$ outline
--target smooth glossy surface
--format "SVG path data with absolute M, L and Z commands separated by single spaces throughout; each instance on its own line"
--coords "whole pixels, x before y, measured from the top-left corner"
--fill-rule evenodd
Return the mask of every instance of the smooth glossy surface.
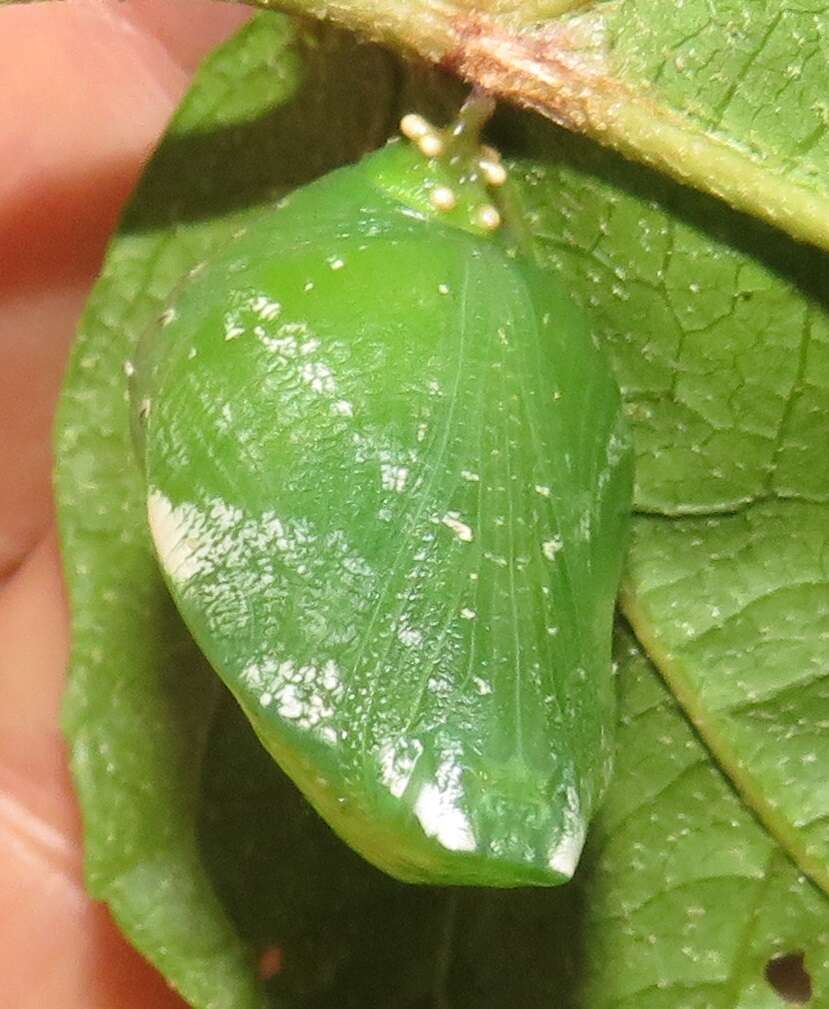
M 617 389 L 580 313 L 553 280 L 491 238 L 449 225 L 393 198 L 385 181 L 401 149 L 396 145 L 298 192 L 190 278 L 135 362 L 133 397 L 147 480 L 148 521 L 171 591 L 198 643 L 239 700 L 264 744 L 337 832 L 368 859 L 403 880 L 512 886 L 563 882 L 575 869 L 589 819 L 610 775 L 613 714 L 609 640 L 630 502 L 630 456 Z

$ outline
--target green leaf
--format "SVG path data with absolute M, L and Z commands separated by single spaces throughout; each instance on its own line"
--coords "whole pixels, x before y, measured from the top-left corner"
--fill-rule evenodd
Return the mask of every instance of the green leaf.
M 561 143 L 557 156 L 547 157 L 547 132 L 530 123 L 518 142 L 536 156 L 523 171 L 523 193 L 544 261 L 565 274 L 591 314 L 613 358 L 634 429 L 639 511 L 626 581 L 623 607 L 711 748 L 751 804 L 805 871 L 829 886 L 829 794 L 825 782 L 829 717 L 826 686 L 827 581 L 824 538 L 829 527 L 829 458 L 825 450 L 825 419 L 829 412 L 829 317 L 825 296 L 826 254 L 785 241 L 763 225 L 724 210 L 711 200 L 639 171 L 578 140 Z
M 680 9 L 657 0 L 622 0 L 604 5 L 613 65 L 624 81 L 651 94 L 685 116 L 696 130 L 740 141 L 773 177 L 825 195 L 829 153 L 829 108 L 825 101 L 825 74 L 827 11 L 825 4 L 801 0 L 784 6 L 773 2 L 746 3 L 742 0 L 687 0 Z
M 584 1009 L 778 1009 L 783 1002 L 765 979 L 766 965 L 775 957 L 802 952 L 813 990 L 810 1005 L 821 1006 L 829 996 L 829 899 L 802 875 L 744 807 L 685 720 L 653 668 L 626 634 L 619 637 L 621 708 L 616 777 L 593 839 L 592 864 L 586 867 L 584 942 L 586 953 Z
M 760 503 L 732 516 L 672 521 L 639 520 L 635 525 L 625 602 L 626 612 L 700 732 L 748 802 L 805 870 L 829 890 L 829 691 L 826 655 L 829 636 L 829 571 L 826 564 L 829 518 L 825 507 L 792 501 Z
M 637 458 L 637 505 L 640 510 L 665 514 L 725 511 L 764 497 L 797 497 L 829 503 L 829 459 L 817 434 L 829 399 L 829 318 L 826 303 L 827 256 L 786 239 L 759 222 L 725 210 L 720 204 L 612 156 L 591 144 L 559 134 L 553 143 L 548 128 L 532 120 L 518 135 L 512 123 L 510 137 L 533 157 L 522 173 L 524 199 L 544 262 L 567 275 L 574 291 L 591 314 L 614 361 L 634 429 Z

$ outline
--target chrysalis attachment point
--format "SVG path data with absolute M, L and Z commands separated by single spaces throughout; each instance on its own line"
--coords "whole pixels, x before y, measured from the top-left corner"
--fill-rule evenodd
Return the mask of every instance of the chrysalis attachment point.
M 431 191 L 430 198 L 432 204 L 437 210 L 445 212 L 452 210 L 456 206 L 457 200 L 456 196 L 453 190 L 446 186 L 437 186 Z
M 501 163 L 502 158 L 500 151 L 496 148 L 489 145 L 480 145 L 480 154 L 482 159 L 494 163 Z
M 436 134 L 430 132 L 418 137 L 417 144 L 420 150 L 426 157 L 433 158 L 439 157 L 444 151 L 444 144 L 441 138 Z
M 488 204 L 480 207 L 477 212 L 476 217 L 478 223 L 485 231 L 494 231 L 500 226 L 501 220 L 501 216 L 498 210 L 493 206 Z
M 414 113 L 410 113 L 403 116 L 400 122 L 400 132 L 409 139 L 415 141 L 431 133 L 433 128 L 429 122 L 421 115 Z
M 487 184 L 494 187 L 499 187 L 504 185 L 507 179 L 507 173 L 505 168 L 500 162 L 491 160 L 487 158 L 481 158 L 479 165 L 480 170 Z

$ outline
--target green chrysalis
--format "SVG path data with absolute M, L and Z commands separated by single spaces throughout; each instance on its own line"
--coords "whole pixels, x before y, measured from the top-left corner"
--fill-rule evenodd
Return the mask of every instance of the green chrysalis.
M 560 884 L 574 872 L 588 823 L 609 778 L 614 712 L 609 641 L 631 495 L 631 456 L 617 388 L 582 314 L 554 279 L 511 246 L 510 215 L 495 206 L 506 174 L 495 152 L 479 146 L 478 131 L 488 103 L 473 97 L 453 128 L 440 132 L 416 115 L 403 118 L 403 139 L 292 194 L 187 280 L 134 361 L 132 396 L 152 535 L 171 593 L 197 642 L 237 698 L 263 743 L 334 830 L 375 865 L 406 881 L 503 886 Z

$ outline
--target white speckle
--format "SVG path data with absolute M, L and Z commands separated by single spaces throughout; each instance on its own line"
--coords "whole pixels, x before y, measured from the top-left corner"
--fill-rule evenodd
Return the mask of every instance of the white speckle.
M 336 390 L 336 382 L 329 367 L 322 362 L 306 362 L 302 367 L 300 372 L 302 380 L 315 392 L 326 395 L 332 395 Z
M 328 264 L 331 269 L 335 271 L 342 269 L 345 265 L 345 261 L 341 258 L 336 256 L 328 259 Z
M 303 287 L 303 291 L 307 293 L 314 289 L 315 285 L 314 282 L 309 280 L 305 283 Z
M 549 486 L 543 485 L 535 485 L 534 490 L 539 494 L 544 497 L 551 497 L 551 490 Z
M 197 355 L 197 350 L 195 346 L 192 346 L 188 352 L 188 360 L 194 359 Z
M 316 338 L 311 338 L 303 343 L 300 347 L 299 350 L 302 355 L 308 355 L 315 352 L 320 347 L 320 341 Z
M 506 558 L 502 556 L 493 554 L 488 551 L 484 553 L 484 558 L 500 567 L 507 567 L 508 563 Z
M 150 415 L 152 403 L 148 397 L 141 400 L 138 413 L 140 418 L 145 419 Z
M 232 406 L 229 402 L 222 405 L 220 412 L 220 419 L 216 426 L 220 431 L 227 432 L 231 427 L 234 420 L 234 415 Z
M 489 682 L 478 676 L 473 677 L 473 682 L 479 695 L 484 696 L 492 694 L 493 690 L 492 686 Z
M 381 463 L 381 482 L 384 489 L 402 493 L 405 489 L 406 484 L 409 474 L 409 469 L 404 466 L 395 465 L 387 463 Z
M 460 791 L 458 786 L 441 790 L 435 783 L 428 783 L 421 788 L 414 806 L 414 812 L 427 836 L 434 837 L 446 848 L 453 851 L 469 851 L 475 849 L 475 841 L 471 826 L 466 816 L 456 803 L 456 793 Z
M 260 696 L 259 700 L 262 707 L 266 707 L 271 703 L 273 699 L 273 695 L 269 692 L 265 691 Z
M 473 539 L 473 531 L 469 526 L 460 520 L 458 514 L 450 512 L 443 516 L 440 521 L 450 529 L 454 533 L 457 538 L 463 542 L 471 542 Z
M 461 617 L 467 620 L 471 620 L 475 619 L 476 615 L 476 611 L 465 607 L 460 612 Z
M 398 629 L 397 635 L 400 641 L 405 645 L 409 647 L 416 647 L 420 645 L 423 639 L 422 632 L 414 628 L 404 626 Z
M 165 310 L 159 317 L 159 322 L 162 327 L 166 327 L 177 319 L 177 311 L 171 307 Z M 194 274 L 191 270 L 191 276 Z
M 147 500 L 147 511 L 150 530 L 161 565 L 171 578 L 177 581 L 186 581 L 199 573 L 204 568 L 204 547 L 196 534 L 201 524 L 201 516 L 193 504 L 185 503 L 173 507 L 168 499 L 159 491 L 152 489 Z
M 447 295 L 450 293 L 450 289 L 448 285 L 444 283 L 438 284 L 438 292 L 442 295 Z
M 568 878 L 572 877 L 583 847 L 584 839 L 582 834 L 576 833 L 564 833 L 560 838 L 555 848 L 551 851 L 548 862 L 550 868 Z
M 205 269 L 206 265 L 206 261 L 201 261 L 193 266 L 189 271 L 188 276 L 192 278 L 197 276 Z
M 236 339 L 245 332 L 244 326 L 240 325 L 237 317 L 235 313 L 227 313 L 224 318 L 224 339 L 228 341 Z
M 281 304 L 277 301 L 270 299 L 264 295 L 260 295 L 251 299 L 249 306 L 252 311 L 263 321 L 271 321 L 275 319 L 280 315 L 282 308 Z
M 351 417 L 353 414 L 353 409 L 352 405 L 349 401 L 340 399 L 331 404 L 331 412 L 338 415 Z
M 563 548 L 563 543 L 560 536 L 556 536 L 542 543 L 542 550 L 545 557 L 550 560 L 554 560 L 557 554 Z
M 411 740 L 396 748 L 388 743 L 384 744 L 379 754 L 379 761 L 383 782 L 394 797 L 399 798 L 406 790 L 416 763 L 423 750 L 422 744 L 415 740 Z
M 298 348 L 296 326 L 292 324 L 287 324 L 280 327 L 277 331 L 279 335 L 275 337 L 269 336 L 262 326 L 254 327 L 254 333 L 268 351 L 286 359 L 296 356 Z M 302 327 L 298 335 L 305 336 L 306 330 Z
M 465 480 L 469 482 L 480 482 L 480 477 L 477 473 L 470 471 L 466 470 L 462 470 L 460 476 Z
M 428 430 L 428 426 L 425 422 L 418 425 L 416 435 L 417 441 L 421 442 L 425 440 Z
M 280 689 L 278 698 L 279 704 L 278 710 L 280 715 L 286 719 L 295 720 L 300 718 L 303 714 L 304 710 L 304 706 L 298 694 L 297 687 L 292 683 L 287 683 Z
M 132 361 L 126 360 L 123 365 L 123 369 L 124 373 L 127 378 L 132 378 L 135 374 L 135 367 Z
M 546 631 L 549 636 L 555 636 L 559 633 L 560 627 L 553 625 L 549 625 L 546 627 Z
M 341 686 L 340 671 L 336 663 L 332 660 L 328 660 L 324 665 L 322 669 L 322 682 L 326 690 L 333 691 Z
M 577 790 L 573 786 L 568 786 L 566 792 L 567 803 L 563 811 L 564 815 L 564 823 L 562 832 L 555 847 L 549 852 L 548 861 L 550 868 L 569 878 L 572 876 L 584 845 L 585 835 L 585 829 L 580 810 L 580 802 Z

